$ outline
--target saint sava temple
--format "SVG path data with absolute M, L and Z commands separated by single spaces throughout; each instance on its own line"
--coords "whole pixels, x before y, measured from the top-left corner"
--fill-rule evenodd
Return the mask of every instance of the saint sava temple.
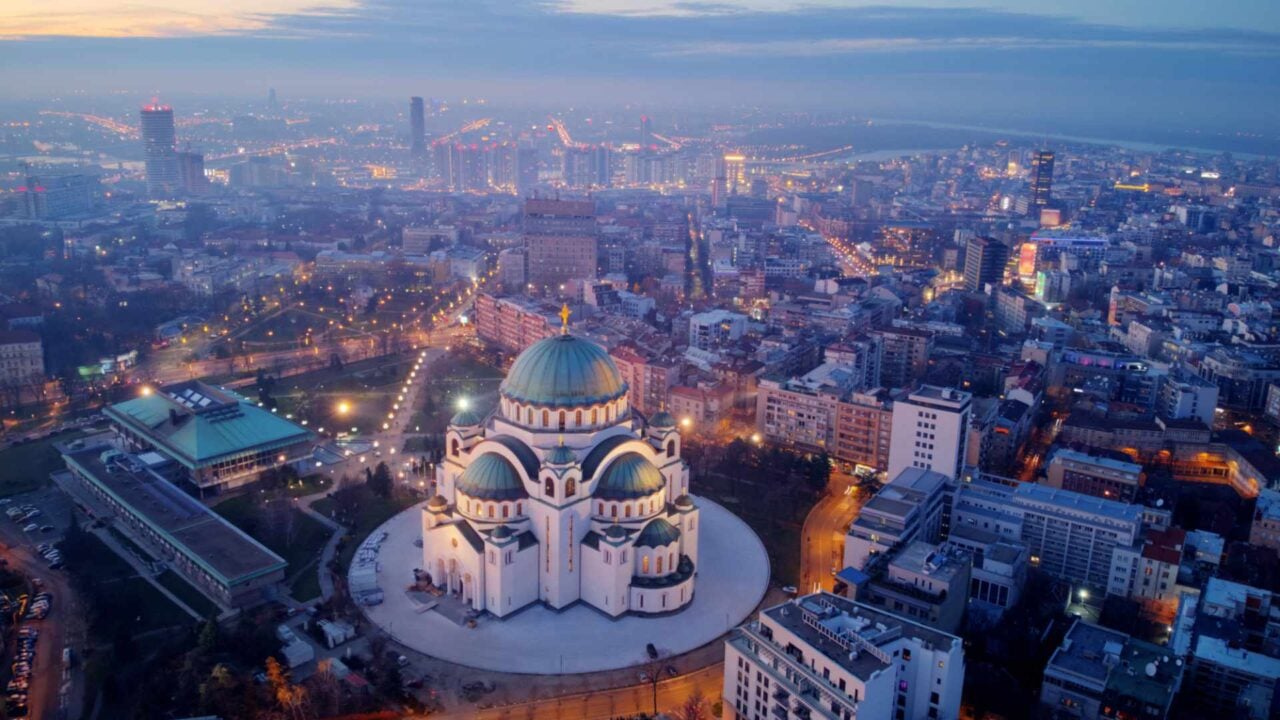
M 422 567 L 436 586 L 463 600 L 472 609 L 504 618 L 536 602 L 558 611 L 581 601 L 609 616 L 664 614 L 681 609 L 693 600 L 698 564 L 699 509 L 688 493 L 689 469 L 681 457 L 680 436 L 672 416 L 662 411 L 645 420 L 628 407 L 627 385 L 609 356 L 601 347 L 568 333 L 568 310 L 564 310 L 562 334 L 538 342 L 519 355 L 499 390 L 499 406 L 487 420 L 466 409 L 454 416 L 446 433 L 445 458 L 436 471 L 438 492 L 422 509 Z

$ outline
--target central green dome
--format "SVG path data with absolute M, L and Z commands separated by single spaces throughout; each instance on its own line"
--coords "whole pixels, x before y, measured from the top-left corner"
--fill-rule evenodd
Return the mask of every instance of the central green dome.
M 627 387 L 612 359 L 604 349 L 595 344 L 568 334 L 564 334 L 538 341 L 519 355 L 500 388 L 503 395 L 512 400 L 531 404 L 558 407 L 585 406 L 614 400 L 626 394 Z

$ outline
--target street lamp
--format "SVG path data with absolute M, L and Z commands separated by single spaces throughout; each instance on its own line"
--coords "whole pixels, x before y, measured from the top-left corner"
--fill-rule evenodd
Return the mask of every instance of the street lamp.
M 351 410 L 351 404 L 347 401 L 344 400 L 337 403 L 336 410 L 338 414 L 344 416 L 349 414 Z

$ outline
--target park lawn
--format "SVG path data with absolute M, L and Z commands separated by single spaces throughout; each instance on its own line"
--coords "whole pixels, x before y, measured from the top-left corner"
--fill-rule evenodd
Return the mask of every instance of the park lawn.
M 322 592 L 319 580 L 319 567 L 313 566 L 309 570 L 298 575 L 290 585 L 290 595 L 299 602 L 306 602 L 321 596 Z
M 69 441 L 87 435 L 85 431 L 73 430 L 37 441 L 13 446 L 0 452 L 0 497 L 19 494 L 38 489 L 47 485 L 51 473 L 65 468 L 65 464 L 53 443 Z
M 258 495 L 254 493 L 246 493 L 221 502 L 212 508 L 215 512 L 249 534 L 269 549 L 282 557 L 288 564 L 286 576 L 293 574 L 297 569 L 306 565 L 321 553 L 329 537 L 329 527 L 296 508 L 289 510 L 293 514 L 294 540 L 287 545 L 277 538 L 256 532 L 252 518 L 254 511 L 253 503 L 257 501 Z
M 173 603 L 161 593 L 146 579 L 136 574 L 135 570 L 96 536 L 86 534 L 85 538 L 93 562 L 82 563 L 71 569 L 72 574 L 85 576 L 90 584 L 110 591 L 114 595 L 125 599 L 131 614 L 135 613 L 133 622 L 128 624 L 129 630 L 135 635 L 162 628 L 194 623 L 190 615 Z
M 218 606 L 173 570 L 166 570 L 156 578 L 157 582 L 175 595 L 189 607 L 203 616 L 208 617 L 218 612 Z
M 383 498 L 377 496 L 362 485 L 355 487 L 354 492 L 360 493 L 359 508 L 352 523 L 351 538 L 341 546 L 336 558 L 341 572 L 345 573 L 359 544 L 375 529 L 393 516 L 418 502 L 419 498 L 411 496 Z M 332 518 L 335 501 L 329 496 L 313 503 L 312 509 Z

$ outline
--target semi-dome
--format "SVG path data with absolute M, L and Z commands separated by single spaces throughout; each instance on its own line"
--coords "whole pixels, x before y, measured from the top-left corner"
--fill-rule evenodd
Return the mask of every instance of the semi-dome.
M 615 500 L 630 500 L 648 496 L 658 492 L 665 487 L 665 479 L 659 470 L 648 460 L 637 452 L 627 452 L 615 459 L 604 471 L 594 493 L 596 498 Z
M 490 452 L 479 455 L 467 467 L 456 481 L 456 489 L 472 498 L 486 500 L 513 500 L 527 497 L 527 493 L 520 475 L 514 466 L 502 455 Z
M 548 451 L 545 457 L 545 462 L 550 465 L 564 466 L 565 465 L 571 465 L 577 461 L 577 455 L 573 449 L 561 444 L 554 447 Z
M 595 344 L 568 334 L 564 334 L 538 341 L 520 354 L 500 387 L 502 394 L 511 400 L 533 404 L 558 407 L 590 405 L 614 400 L 626 394 L 627 387 L 613 361 L 604 349 Z
M 674 428 L 676 425 L 676 420 L 671 414 L 664 410 L 660 410 L 649 418 L 649 426 L 658 429 L 663 429 Z
M 635 542 L 635 547 L 666 547 L 680 538 L 680 530 L 663 518 L 655 518 L 642 529 Z
M 449 424 L 458 427 L 468 427 L 477 426 L 482 423 L 482 418 L 470 409 L 462 409 L 453 416 Z

